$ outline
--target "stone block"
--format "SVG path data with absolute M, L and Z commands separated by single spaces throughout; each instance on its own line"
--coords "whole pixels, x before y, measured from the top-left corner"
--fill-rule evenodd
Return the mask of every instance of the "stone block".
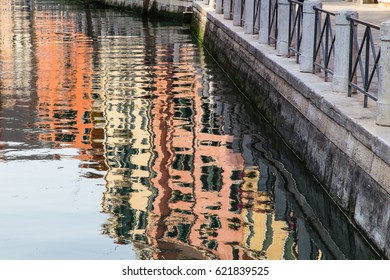
M 339 125 L 334 121 L 330 119 L 329 118 L 326 124 L 325 133 L 325 134 L 329 139 L 331 141 L 342 151 L 345 151 L 347 147 L 348 143 L 349 136 L 349 132 L 344 128 Z
M 370 174 L 371 168 L 373 161 L 374 157 L 374 153 L 359 141 L 354 141 L 354 145 L 352 150 L 352 154 L 350 155 L 353 161 L 360 166 L 363 170 L 369 174 Z
M 379 185 L 374 182 L 370 182 L 366 185 L 361 185 L 356 198 L 356 204 L 354 214 L 354 219 L 359 226 L 376 245 L 380 251 L 384 252 L 386 241 L 388 237 L 388 230 L 390 218 L 390 197 Z
M 325 178 L 325 171 L 328 164 L 327 160 L 327 156 L 329 152 L 330 147 L 330 142 L 325 140 L 325 138 L 319 130 L 314 127 L 309 133 L 308 139 L 309 139 L 307 147 L 306 156 L 305 158 L 306 164 L 317 178 L 318 178 L 321 183 L 323 183 Z
M 343 209 L 349 209 L 350 200 L 350 196 L 351 192 L 354 187 L 354 183 L 352 177 L 355 166 L 355 163 L 345 154 L 341 151 L 335 145 L 327 157 L 329 165 L 328 167 L 332 169 L 329 186 L 330 186 L 330 192 L 334 195 L 337 200 L 339 205 L 341 205 Z
M 294 149 L 295 150 L 297 155 L 300 159 L 304 159 L 304 152 L 302 152 L 307 150 L 307 144 L 310 131 L 312 129 L 310 124 L 303 118 L 302 119 L 298 119 L 294 122 L 294 126 L 293 130 L 296 136 L 294 136 L 291 140 L 291 145 Z
M 374 156 L 370 174 L 373 178 L 375 180 L 386 190 L 388 196 L 389 196 L 390 190 L 390 166 L 377 156 Z
M 318 129 L 323 133 L 327 132 L 326 131 L 327 125 L 328 120 L 329 122 L 329 118 L 323 113 L 314 105 L 311 102 L 308 106 L 308 108 L 306 118 Z
M 304 96 L 298 92 L 294 90 L 289 87 L 287 94 L 285 94 L 286 99 L 302 114 L 305 116 L 308 114 L 309 104 L 310 104 L 308 99 Z

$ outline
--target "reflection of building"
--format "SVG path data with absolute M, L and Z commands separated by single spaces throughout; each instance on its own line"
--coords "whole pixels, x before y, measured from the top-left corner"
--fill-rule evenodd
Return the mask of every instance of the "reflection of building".
M 291 250 L 288 246 L 288 240 L 292 238 L 290 235 L 294 232 L 294 228 L 289 228 L 285 220 L 277 220 L 274 207 L 274 197 L 270 191 L 258 191 L 260 175 L 264 176 L 257 167 L 244 170 L 244 181 L 241 188 L 242 194 L 242 201 L 244 208 L 242 212 L 243 221 L 247 226 L 243 228 L 244 236 L 241 246 L 249 249 L 250 254 L 253 258 L 286 259 Z
M 75 30 L 75 21 L 70 14 L 64 13 L 62 18 L 45 11 L 38 11 L 34 20 L 37 43 L 36 53 L 37 59 L 37 84 L 39 127 L 45 131 L 39 135 L 41 140 L 69 146 L 80 149 L 80 157 L 85 161 L 93 158 L 87 153 L 92 147 L 91 135 L 93 128 L 91 112 L 92 100 L 90 95 L 92 82 L 92 46 L 89 38 L 81 33 L 76 34 L 65 32 L 66 29 Z
M 128 37 L 122 37 L 118 34 L 110 38 L 111 34 L 104 31 L 102 35 L 110 39 L 104 40 L 101 44 L 99 60 L 102 66 L 96 74 L 99 79 L 98 90 L 93 92 L 102 100 L 101 106 L 105 120 L 104 127 L 104 141 L 105 159 L 108 170 L 105 177 L 106 183 L 106 191 L 103 198 L 102 207 L 104 212 L 111 214 L 108 222 L 103 227 L 103 232 L 116 239 L 117 243 L 137 242 L 141 244 L 149 242 L 145 233 L 149 212 L 150 200 L 153 196 L 153 191 L 150 186 L 150 178 L 152 174 L 150 167 L 153 157 L 150 127 L 150 101 L 144 97 L 148 93 L 133 86 L 137 81 L 141 81 L 146 73 L 144 67 L 129 73 L 128 69 L 134 68 L 131 61 L 124 60 L 121 54 L 125 55 L 128 51 L 127 46 L 122 45 L 128 43 Z M 114 54 L 118 54 L 117 59 Z
M 75 15 L 66 11 L 66 6 L 48 5 L 39 2 L 29 1 L 22 3 L 14 3 L 14 1 L 2 1 L 1 10 L 9 10 L 0 17 L 1 32 L 0 51 L 2 78 L 0 82 L 1 114 L 5 117 L 13 120 L 3 125 L 8 128 L 7 136 L 3 133 L 3 140 L 12 139 L 17 139 L 21 142 L 30 144 L 25 146 L 30 147 L 37 141 L 41 141 L 58 146 L 65 146 L 79 148 L 80 159 L 84 161 L 81 165 L 85 167 L 92 166 L 103 170 L 105 166 L 98 166 L 90 161 L 96 162 L 101 161 L 96 150 L 101 149 L 98 143 L 91 140 L 101 138 L 102 133 L 93 126 L 94 117 L 91 113 L 92 99 L 90 95 L 92 82 L 92 46 L 91 41 L 83 32 L 83 27 L 79 26 Z M 30 113 L 37 112 L 37 116 Z
M 203 253 L 203 258 L 233 259 L 284 258 L 288 249 L 288 239 L 292 234 L 286 222 L 275 220 L 272 193 L 272 186 L 265 190 L 258 190 L 259 183 L 267 183 L 265 174 L 260 178 L 260 171 L 251 165 L 245 168 L 248 160 L 244 159 L 245 153 L 234 152 L 233 147 L 234 137 L 224 133 L 224 118 L 228 119 L 231 111 L 208 92 L 207 81 L 190 76 L 191 80 L 169 78 L 180 83 L 191 85 L 191 91 L 184 89 L 185 94 L 158 93 L 152 112 L 156 154 L 162 155 L 155 160 L 153 167 L 157 175 L 153 180 L 153 184 L 159 191 L 153 207 L 154 216 L 149 221 L 148 235 L 157 249 L 164 243 L 164 250 L 159 249 L 153 258 L 172 258 L 171 250 L 175 250 L 178 245 L 189 245 Z M 156 76 L 165 77 L 172 72 L 169 68 L 164 71 L 156 68 Z M 172 84 L 161 85 L 161 88 L 178 88 L 173 81 Z M 192 73 L 196 71 L 189 67 L 179 72 Z
M 292 259 L 297 257 L 296 217 L 283 196 L 274 190 L 280 179 L 274 179 L 279 175 L 257 159 L 252 158 L 254 153 L 252 139 L 241 126 L 246 125 L 234 104 L 224 103 L 212 82 L 194 66 L 194 48 L 192 44 L 178 42 L 174 43 L 169 42 L 170 35 L 178 31 L 149 28 L 147 23 L 135 20 L 130 24 L 121 25 L 120 29 L 111 28 L 103 29 L 94 71 L 94 83 L 91 89 L 94 100 L 92 113 L 96 121 L 94 128 L 104 129 L 103 145 L 106 165 L 108 169 L 106 176 L 106 190 L 103 196 L 102 210 L 110 215 L 103 227 L 103 233 L 109 235 L 119 244 L 132 243 L 140 258 L 168 259 L 183 258 L 242 259 L 283 258 Z M 103 26 L 115 26 L 115 24 L 102 23 Z M 276 202 L 276 196 L 282 198 Z
M 97 93 L 101 96 L 105 120 L 105 138 L 104 142 L 106 161 L 109 170 L 106 176 L 106 189 L 102 205 L 104 212 L 110 213 L 109 221 L 104 226 L 103 231 L 121 243 L 133 242 L 141 258 L 171 259 L 176 258 L 217 258 L 221 259 L 284 258 L 287 240 L 291 235 L 286 222 L 275 220 L 271 190 L 259 190 L 260 172 L 252 163 L 247 168 L 243 153 L 233 151 L 234 136 L 224 133 L 224 122 L 232 112 L 212 94 L 212 85 L 192 68 L 194 48 L 191 44 L 165 42 L 158 33 L 151 36 L 159 41 L 143 41 L 145 46 L 133 45 L 134 53 L 129 53 L 125 46 L 132 43 L 111 30 L 112 34 L 103 34 L 105 38 L 99 60 L 102 65 Z M 124 69 L 134 69 L 130 73 Z M 142 29 L 145 33 L 152 30 Z M 144 58 L 138 54 L 144 52 Z M 144 46 L 148 51 L 143 51 Z
M 3 156 L 1 151 L 3 145 L 1 142 L 15 141 L 16 138 L 20 142 L 32 144 L 36 142 L 34 136 L 30 133 L 26 133 L 26 127 L 34 121 L 34 117 L 30 113 L 34 108 L 35 102 L 33 85 L 34 87 L 33 51 L 32 42 L 34 35 L 30 27 L 31 22 L 30 19 L 34 12 L 29 9 L 24 9 L 10 1 L 2 1 L 0 15 L 0 72 L 1 76 L 0 83 L 0 160 Z
M 106 226 L 105 230 L 112 231 L 109 235 L 116 236 L 121 239 L 129 239 L 141 241 L 146 241 L 145 229 L 148 212 L 149 200 L 153 193 L 150 188 L 150 161 L 153 155 L 151 151 L 150 136 L 148 129 L 149 122 L 148 117 L 146 102 L 140 99 L 124 104 L 122 99 L 120 101 L 106 97 L 110 105 L 105 109 L 106 125 L 105 138 L 104 145 L 106 157 L 106 163 L 109 169 L 105 178 L 107 191 L 105 192 L 102 207 L 105 212 L 115 213 L 115 217 L 112 221 L 116 226 Z M 124 224 L 119 221 L 126 219 Z M 123 225 L 125 227 L 118 232 Z
M 0 118 L 0 161 L 3 142 L 12 138 L 9 133 L 18 133 L 21 141 L 29 142 L 24 132 L 30 126 L 36 132 L 36 116 L 28 116 L 29 112 L 37 110 L 39 139 L 51 144 L 76 148 L 80 151 L 81 168 L 108 169 L 105 176 L 106 186 L 102 201 L 102 209 L 109 217 L 102 230 L 119 244 L 132 243 L 140 258 L 171 259 L 179 258 L 244 259 L 293 259 L 315 253 L 322 256 L 315 243 L 311 251 L 308 245 L 311 241 L 302 219 L 297 221 L 297 215 L 283 190 L 283 175 L 275 166 L 266 162 L 266 156 L 256 148 L 257 138 L 244 128 L 253 126 L 246 118 L 245 111 L 236 104 L 224 101 L 224 95 L 218 92 L 217 78 L 210 79 L 194 65 L 198 55 L 189 37 L 173 28 L 156 25 L 155 29 L 150 28 L 147 22 L 125 17 L 90 17 L 86 22 L 66 11 L 41 8 L 18 12 L 22 19 L 15 24 L 13 17 L 0 17 L 1 32 L 0 50 L 1 64 L 0 113 L 6 116 L 12 111 L 19 118 L 8 132 L 4 131 L 6 118 Z M 94 42 L 84 33 L 91 34 L 100 28 L 102 36 L 94 36 Z M 33 31 L 21 35 L 17 31 L 22 27 Z M 11 2 L 6 2 L 1 9 L 13 9 Z M 6 98 L 13 94 L 19 98 Z
M 264 164 L 250 157 L 254 152 L 250 141 L 254 141 L 242 128 L 244 122 L 234 105 L 222 100 L 214 83 L 193 64 L 196 58 L 194 46 L 184 37 L 172 44 L 169 38 L 177 35 L 177 29 L 151 29 L 146 22 L 120 23 L 121 29 L 112 28 L 116 25 L 108 18 L 97 40 L 93 45 L 70 12 L 53 21 L 52 12 L 38 9 L 33 18 L 35 36 L 39 39 L 34 46 L 36 70 L 32 72 L 28 63 L 24 65 L 26 73 L 34 72 L 33 78 L 36 89 L 39 139 L 55 145 L 77 148 L 80 152 L 81 167 L 108 170 L 105 176 L 106 186 L 102 201 L 102 211 L 110 215 L 101 232 L 111 237 L 119 244 L 132 243 L 140 258 L 170 259 L 179 258 L 246 259 L 275 258 L 297 258 L 296 219 L 289 206 L 278 205 L 274 189 L 277 181 Z M 5 87 L 12 87 L 13 80 L 4 80 Z M 11 73 L 15 66 L 7 65 Z M 290 218 L 285 219 L 285 213 L 291 213 Z

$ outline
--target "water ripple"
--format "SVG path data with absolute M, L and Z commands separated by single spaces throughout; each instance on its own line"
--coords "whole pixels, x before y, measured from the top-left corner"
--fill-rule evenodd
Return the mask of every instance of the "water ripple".
M 147 21 L 129 14 L 102 8 L 89 10 L 76 3 L 65 1 L 32 1 L 0 0 L 0 78 L 0 178 L 8 187 L 1 186 L 5 198 L 1 198 L 0 221 L 2 231 L 0 238 L 0 258 L 68 258 L 215 259 L 298 259 L 377 258 L 342 216 L 320 187 L 273 131 L 240 94 L 227 77 L 192 38 L 188 27 L 177 23 Z M 27 233 L 20 234 L 17 229 L 22 224 L 28 224 Z M 318 222 L 325 211 L 337 218 L 325 218 Z M 354 243 L 357 250 L 344 246 Z M 111 254 L 94 253 L 97 249 Z M 35 246 L 40 248 L 39 253 L 33 250 Z

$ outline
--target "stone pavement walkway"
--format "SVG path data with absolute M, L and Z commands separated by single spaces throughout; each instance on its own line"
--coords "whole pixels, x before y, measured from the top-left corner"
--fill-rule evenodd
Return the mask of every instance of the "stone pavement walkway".
M 380 23 L 390 20 L 390 7 L 383 7 L 377 4 L 360 4 L 349 2 L 341 1 L 323 0 L 323 9 L 334 12 L 339 10 L 346 9 L 356 10 L 359 14 L 359 19 L 369 22 L 376 25 L 380 25 Z

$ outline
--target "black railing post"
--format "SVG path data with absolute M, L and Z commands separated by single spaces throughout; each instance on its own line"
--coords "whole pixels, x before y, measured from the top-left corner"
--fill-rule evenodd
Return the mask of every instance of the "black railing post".
M 276 48 L 277 46 L 276 42 L 278 37 L 278 11 L 278 0 L 269 0 L 269 13 L 268 36 L 268 43 L 270 46 L 272 40 L 274 41 L 275 45 L 274 47 Z M 274 33 L 273 35 L 272 37 L 272 32 Z M 266 1 L 268 0 L 264 0 Z
M 353 52 L 354 40 L 354 24 L 352 19 L 350 18 L 348 18 L 350 22 L 350 45 L 349 50 L 350 48 L 349 57 L 349 76 L 348 95 L 350 98 L 352 95 L 352 89 L 351 82 L 353 79 L 352 72 L 353 74 L 352 67 L 353 60 L 353 56 L 354 50 Z
M 291 0 L 289 0 L 289 25 L 288 30 L 289 34 L 288 39 L 288 53 L 287 57 L 290 57 L 290 53 L 292 40 L 293 33 L 292 28 L 292 18 L 293 8 L 293 4 Z
M 312 73 L 314 74 L 316 71 L 316 66 L 317 52 L 317 48 L 318 32 L 319 24 L 318 26 L 319 18 L 319 14 L 318 9 L 317 7 L 313 7 L 313 8 L 315 12 L 315 18 L 314 35 L 314 39 L 313 56 L 313 64 Z
M 272 24 L 273 18 L 272 13 L 273 9 L 272 4 L 272 0 L 269 0 L 269 13 L 268 18 L 269 22 L 268 27 L 268 45 L 272 44 L 271 43 L 270 40 L 271 42 L 271 36 Z M 268 0 L 264 0 L 266 1 Z
M 245 15 L 245 0 L 241 0 L 241 11 L 240 22 L 240 26 L 244 26 L 245 20 L 244 13 Z
M 369 33 L 368 31 L 370 30 L 368 26 L 365 32 L 367 32 L 366 40 L 365 45 L 366 43 L 365 54 L 365 69 L 364 73 L 362 73 L 364 80 L 363 79 L 364 90 L 367 91 L 368 91 L 369 85 L 368 81 L 369 77 L 368 72 L 369 74 L 370 55 L 370 38 Z M 368 104 L 368 98 L 366 94 L 364 97 L 364 107 L 366 108 Z
M 296 47 L 298 54 L 296 58 L 296 63 L 299 63 L 299 58 L 301 42 L 302 35 L 301 34 L 302 30 L 301 29 L 303 18 L 303 9 L 302 5 L 299 5 L 298 8 L 298 14 L 297 12 L 298 19 L 298 23 L 296 40 L 297 48 Z
M 325 66 L 325 68 L 328 61 L 329 51 L 329 28 L 326 28 L 325 34 L 326 38 L 325 43 L 324 62 Z M 328 79 L 328 71 L 324 71 L 325 81 L 326 83 Z M 327 15 L 325 20 L 326 24 L 331 24 L 327 22 L 329 18 L 328 15 Z

